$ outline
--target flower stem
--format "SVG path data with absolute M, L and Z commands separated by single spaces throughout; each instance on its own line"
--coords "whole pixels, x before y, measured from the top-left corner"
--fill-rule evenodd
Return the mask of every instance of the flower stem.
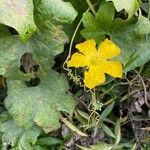
M 92 4 L 90 0 L 85 0 L 91 10 L 95 17 L 96 13 Z

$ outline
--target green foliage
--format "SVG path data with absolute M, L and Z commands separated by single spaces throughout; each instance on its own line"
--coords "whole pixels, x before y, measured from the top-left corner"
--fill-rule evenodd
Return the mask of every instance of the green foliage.
M 5 101 L 5 104 L 7 109 L 14 119 L 17 124 L 18 125 L 27 129 L 31 127 L 35 124 L 34 123 L 40 127 L 47 133 L 52 131 L 60 127 L 59 123 L 60 115 L 60 111 L 64 111 L 72 115 L 74 108 L 74 102 L 71 96 L 70 95 L 65 93 L 68 89 L 67 83 L 63 76 L 58 74 L 54 71 L 49 71 L 49 72 L 46 77 L 44 77 L 41 81 L 40 85 L 35 87 L 27 87 L 23 81 L 17 80 L 7 80 L 8 91 L 8 95 Z
M 132 17 L 135 13 L 140 7 L 139 1 L 137 0 L 121 0 L 123 1 L 117 0 L 105 0 L 108 1 L 112 1 L 113 2 L 115 7 L 118 12 L 124 9 L 129 15 L 129 18 Z
M 146 40 L 145 38 L 146 34 L 150 33 L 150 21 L 146 18 L 143 15 L 138 18 L 133 17 L 127 20 L 123 20 L 119 18 L 114 19 L 115 10 L 112 4 L 108 3 L 107 3 L 103 5 L 102 5 L 97 13 L 95 17 L 89 12 L 85 13 L 83 16 L 83 23 L 85 27 L 86 28 L 82 30 L 82 36 L 86 38 L 87 39 L 94 39 L 99 43 L 103 40 L 105 39 L 106 35 L 110 36 L 111 40 L 117 44 L 121 49 L 121 53 L 117 59 L 118 59 L 124 64 L 126 72 L 131 70 L 146 63 L 146 62 L 150 60 L 150 56 L 149 43 L 150 43 L 148 39 Z
M 111 104 L 107 106 L 103 112 L 102 111 L 101 116 L 102 120 L 103 118 L 107 118 L 107 117 L 110 113 L 112 110 L 114 106 L 114 102 L 111 103 Z
M 101 142 L 96 145 L 89 146 L 91 147 L 89 148 L 78 146 L 82 149 L 80 150 L 95 150 L 99 149 L 106 150 L 112 149 L 113 146 L 108 144 L 106 144 L 102 142 Z
M 38 128 L 34 127 L 33 127 L 29 129 L 22 128 L 16 125 L 12 119 L 10 118 L 9 117 L 6 113 L 4 113 L 1 115 L 0 126 L 0 131 L 3 133 L 2 140 L 4 146 L 11 145 L 13 147 L 15 147 L 15 149 L 19 149 L 32 150 L 32 145 L 36 143 L 37 139 L 37 138 L 40 134 L 41 131 Z
M 115 138 L 115 135 L 114 134 L 109 127 L 108 127 L 104 124 L 102 122 L 101 126 L 105 133 L 111 137 Z
M 149 72 L 150 68 L 150 62 L 149 62 L 145 65 L 145 69 L 144 67 L 142 74 L 147 77 L 150 78 L 150 70 Z
M 121 138 L 121 133 L 120 124 L 120 120 L 118 119 L 115 126 L 115 133 L 116 137 L 115 142 L 116 145 L 120 142 Z
M 16 29 L 20 35 L 22 41 L 26 41 L 37 28 L 34 22 L 33 9 L 34 9 L 33 2 L 30 0 L 21 1 L 17 0 L 11 1 L 6 0 L 2 0 L 0 3 L 1 7 L 0 8 L 0 23 L 10 26 Z
M 82 105 L 74 111 L 76 102 L 70 92 L 74 93 L 79 89 L 82 94 L 83 90 L 73 86 L 71 81 L 70 88 L 63 70 L 60 74 L 54 70 L 54 64 L 62 69 L 62 61 L 69 49 L 67 43 L 69 43 L 73 35 L 70 48 L 84 39 L 94 39 L 98 45 L 106 38 L 109 38 L 121 48 L 121 54 L 114 59 L 121 61 L 124 67 L 124 72 L 128 72 L 147 63 L 142 73 L 146 76 L 149 76 L 149 71 L 150 51 L 150 38 L 148 34 L 150 33 L 150 22 L 148 18 L 137 12 L 140 8 L 141 1 L 135 0 L 110 0 L 94 1 L 72 0 L 1 0 L 0 3 L 0 83 L 0 135 L 1 140 L 0 148 L 4 150 L 8 149 L 15 150 L 36 150 L 63 149 L 64 142 L 73 140 L 68 138 L 74 134 L 67 133 L 66 128 L 81 136 L 88 137 L 88 132 L 94 128 L 94 137 L 100 127 L 106 134 L 106 138 L 110 139 L 109 145 L 103 142 L 97 142 L 99 143 L 88 147 L 77 146 L 83 150 L 112 149 L 121 149 L 125 147 L 131 149 L 137 148 L 135 144 L 122 141 L 121 126 L 122 121 L 111 115 L 115 104 L 114 100 L 118 96 L 119 100 L 122 95 L 116 95 L 121 91 L 116 88 L 113 92 L 111 91 L 105 98 L 105 88 L 101 88 L 98 94 L 102 92 L 98 99 L 96 95 L 91 103 L 91 90 L 87 95 L 86 102 L 81 100 L 85 107 L 82 111 Z M 58 137 L 54 137 L 49 133 L 61 127 L 61 122 L 67 126 L 62 127 L 62 135 L 65 129 L 64 135 Z M 23 54 L 31 54 L 32 58 L 29 62 L 28 58 L 22 65 Z M 120 18 L 123 9 L 129 15 L 125 20 Z M 146 13 L 150 12 L 148 7 L 142 6 Z M 31 80 L 34 84 L 35 79 L 40 79 L 36 85 L 31 84 Z M 107 101 L 107 96 L 113 98 L 113 100 Z M 108 84 L 110 88 L 115 84 L 115 80 L 114 83 Z M 75 111 L 75 119 L 71 117 Z M 80 26 L 80 19 L 84 23 Z M 103 106 L 103 100 L 106 99 L 106 102 Z M 36 69 L 34 64 L 39 65 Z M 55 61 L 57 57 L 61 60 Z M 91 14 L 91 10 L 96 13 Z M 3 92 L 7 90 L 7 94 Z M 83 133 L 80 129 L 84 129 Z M 121 82 L 118 80 L 117 84 Z M 27 72 L 25 68 L 27 66 Z
M 72 22 L 75 18 L 77 14 L 76 10 L 72 7 L 71 3 L 67 2 L 63 2 L 62 0 L 54 0 L 56 1 L 50 0 L 42 0 L 39 5 L 38 7 L 39 11 L 41 11 L 44 15 L 49 16 L 53 19 L 59 22 L 64 23 L 72 23 Z
M 16 1 L 1 1 L 0 15 L 1 23 L 15 29 L 19 35 L 12 35 L 8 29 L 8 28 L 2 25 L 0 27 L 0 74 L 7 78 L 8 97 L 5 100 L 5 105 L 12 118 L 1 122 L 0 131 L 2 132 L 3 146 L 11 145 L 13 150 L 23 149 L 32 150 L 41 132 L 38 128 L 39 127 L 47 133 L 60 127 L 59 121 L 61 116 L 60 112 L 66 112 L 71 116 L 73 113 L 75 105 L 74 101 L 71 95 L 67 92 L 69 88 L 65 76 L 59 74 L 51 69 L 54 64 L 54 57 L 64 51 L 64 45 L 68 40 L 68 38 L 64 32 L 60 23 L 71 23 L 75 18 L 77 14 L 76 10 L 72 7 L 71 3 L 65 2 L 61 0 L 53 1 L 33 1 L 25 0 L 24 2 L 15 0 Z M 35 87 L 28 87 L 25 81 L 30 80 L 32 77 L 29 72 L 24 73 L 19 70 L 20 66 L 20 59 L 24 53 L 31 53 L 35 62 L 39 65 L 37 75 L 40 79 L 40 84 Z M 40 145 L 36 145 L 37 149 L 40 149 Z M 23 42 L 20 41 L 20 37 Z
M 43 137 L 41 138 L 37 141 L 37 145 L 50 145 L 48 146 L 59 144 L 63 142 L 59 139 L 52 137 Z
M 92 145 L 88 148 L 86 147 L 78 146 L 83 150 L 98 150 L 96 149 L 102 150 L 100 149 L 105 150 L 114 150 L 114 149 L 116 150 L 129 149 L 129 150 L 135 148 L 136 146 L 136 144 L 133 145 L 129 143 L 120 143 L 121 138 L 120 125 L 120 120 L 117 120 L 115 129 L 115 133 L 116 139 L 115 137 L 115 142 L 111 144 L 107 144 L 103 142 L 99 142 L 98 144 Z M 111 130 L 107 127 L 109 130 L 107 131 L 111 133 L 108 134 L 111 138 L 112 134 L 111 136 L 112 132 L 111 134 L 112 131 L 108 131 Z
M 17 36 L 8 36 L 4 38 L 1 38 L 0 41 L 0 45 L 1 43 L 0 52 L 0 73 L 2 75 L 9 76 L 13 73 L 14 69 L 16 71 L 17 69 L 17 73 L 16 74 L 20 72 L 19 69 L 21 56 L 25 53 L 28 52 L 32 53 L 35 58 L 35 60 L 38 64 L 39 62 L 40 67 L 43 71 L 47 71 L 46 68 L 48 69 L 50 65 L 51 66 L 52 66 L 54 62 L 53 61 L 54 56 L 53 55 L 49 48 L 42 44 L 42 41 L 40 44 L 40 40 L 37 39 L 33 37 L 33 39 L 31 39 L 27 42 L 23 44 L 19 39 Z M 49 66 L 44 65 L 47 63 Z M 41 36 L 36 36 L 39 37 Z

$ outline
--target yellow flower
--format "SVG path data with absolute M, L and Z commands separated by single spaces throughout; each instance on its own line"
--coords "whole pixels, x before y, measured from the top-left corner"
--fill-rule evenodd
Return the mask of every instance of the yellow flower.
M 89 40 L 82 43 L 76 45 L 76 48 L 80 51 L 75 53 L 74 53 L 71 58 L 72 59 L 68 61 L 67 64 L 68 67 L 73 67 L 77 68 L 82 67 L 87 67 L 88 69 L 84 74 L 84 82 L 85 86 L 91 89 L 98 85 L 99 85 L 105 82 L 105 73 L 108 74 L 113 77 L 117 77 L 121 78 L 122 76 L 122 66 L 120 62 L 118 61 L 110 60 L 110 58 L 112 58 L 116 56 L 120 53 L 120 50 L 118 46 L 114 44 L 111 40 L 105 39 L 100 45 L 97 51 L 96 46 L 96 42 L 93 40 Z

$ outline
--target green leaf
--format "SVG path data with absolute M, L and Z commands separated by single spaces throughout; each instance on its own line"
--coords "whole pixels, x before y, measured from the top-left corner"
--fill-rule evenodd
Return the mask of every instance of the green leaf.
M 20 42 L 19 38 L 17 36 L 13 36 L 1 37 L 0 42 L 0 74 L 3 75 L 8 76 L 12 76 L 12 72 L 14 72 L 14 69 L 16 74 L 19 74 L 20 59 L 23 54 L 27 52 L 28 52 L 32 53 L 35 60 L 40 66 L 40 68 L 42 72 L 46 72 L 49 68 L 53 66 L 54 62 L 54 55 L 56 55 L 62 52 L 64 48 L 64 43 L 66 42 L 67 38 L 67 37 L 60 26 L 56 26 L 47 22 L 40 26 L 40 30 L 35 34 L 25 43 Z
M 107 117 L 110 113 L 112 110 L 114 106 L 115 102 L 113 102 L 108 106 L 107 106 L 103 112 L 102 112 L 100 116 L 102 119 Z
M 105 133 L 111 137 L 115 138 L 115 135 L 114 134 L 109 127 L 108 127 L 104 124 L 102 122 L 101 126 Z
M 40 70 L 41 69 L 44 71 L 46 71 L 49 67 L 50 66 L 53 66 L 53 57 L 54 59 L 53 53 L 49 50 L 51 49 L 47 47 L 41 42 L 40 41 L 38 36 L 35 36 L 27 42 L 25 43 L 20 42 L 19 38 L 16 36 L 9 36 L 0 39 L 0 73 L 1 75 L 5 75 L 5 77 L 7 77 L 11 76 L 13 71 L 15 71 L 16 74 L 19 74 L 20 60 L 22 55 L 27 52 L 32 53 L 35 60 L 40 66 Z M 49 63 L 49 66 L 47 66 L 46 68 L 45 64 L 47 64 Z
M 148 1 L 144 1 L 146 2 L 142 2 L 141 8 L 147 13 L 148 13 L 149 9 Z
M 56 23 L 49 19 L 47 21 L 47 19 L 45 20 L 38 20 L 37 27 L 38 25 L 39 31 L 37 33 L 33 38 L 37 39 L 41 45 L 41 46 L 45 47 L 50 50 L 53 54 L 55 56 L 63 52 L 64 50 L 64 44 L 68 42 L 68 38 L 65 33 L 64 34 L 63 27 L 61 25 L 57 25 Z
M 75 18 L 77 15 L 77 14 L 76 10 L 72 7 L 71 3 L 62 1 L 63 0 L 42 0 L 39 5 L 38 7 L 39 11 L 42 11 L 40 12 L 46 15 L 44 16 L 52 16 L 50 17 L 57 21 L 63 23 L 72 23 L 72 22 Z
M 43 11 L 37 7 L 37 6 L 42 3 L 36 4 L 35 13 L 35 17 L 36 23 L 38 27 L 38 32 L 33 35 L 26 43 L 22 43 L 20 42 L 18 37 L 16 36 L 8 36 L 11 34 L 7 34 L 7 36 L 3 36 L 3 31 L 0 37 L 0 74 L 3 75 L 8 78 L 12 77 L 19 78 L 19 76 L 22 76 L 18 69 L 20 66 L 20 59 L 23 54 L 27 52 L 31 52 L 33 56 L 35 61 L 40 65 L 40 73 L 41 75 L 46 73 L 49 68 L 53 66 L 54 62 L 54 56 L 59 54 L 59 53 L 63 52 L 64 48 L 64 44 L 68 41 L 68 38 L 64 32 L 61 25 L 59 25 L 53 20 L 52 19 L 50 15 L 46 16 L 45 15 L 44 11 Z M 3 30 L 5 29 L 0 26 L 1 27 L 0 29 Z
M 68 27 L 69 27 L 71 31 L 71 34 L 74 29 L 74 28 L 66 23 L 72 23 L 75 18 L 77 15 L 77 13 L 70 3 L 61 1 L 62 0 L 52 1 L 46 0 L 38 2 L 37 0 L 35 2 L 34 0 L 35 10 L 35 20 L 38 27 L 39 28 L 40 28 L 43 38 L 43 42 L 47 45 L 45 46 L 51 47 L 51 44 L 53 44 L 53 42 L 57 42 L 59 44 L 56 44 L 57 52 L 55 48 L 54 52 L 56 56 L 58 54 L 64 51 L 62 50 L 64 49 L 60 49 L 59 46 L 61 43 L 63 44 L 69 41 L 65 34 L 63 36 L 63 31 L 64 29 L 66 33 L 68 33 L 68 28 L 65 30 L 67 26 Z M 55 32 L 54 32 L 52 41 L 49 40 L 49 34 L 51 30 L 48 30 L 47 25 L 59 26 L 58 27 L 60 28 L 55 28 Z M 63 26 L 59 25 L 61 23 L 61 24 L 64 23 Z M 66 26 L 65 29 L 64 26 L 65 26 Z M 72 36 L 72 34 L 69 35 Z M 62 39 L 59 38 L 62 37 Z M 44 30 L 44 34 L 43 32 Z
M 71 95 L 66 93 L 68 89 L 67 81 L 64 76 L 57 73 L 57 72 L 50 70 L 46 77 L 41 78 L 41 82 L 39 86 L 33 87 L 27 87 L 25 83 L 23 81 L 17 80 L 7 80 L 8 91 L 8 95 L 6 99 L 5 100 L 5 105 L 7 109 L 17 124 L 18 125 L 22 127 L 29 128 L 33 126 L 35 124 L 42 128 L 46 133 L 50 132 L 60 127 L 59 118 L 60 120 L 60 111 L 68 112 L 71 116 L 74 110 L 74 101 Z
M 65 125 L 69 127 L 72 131 L 81 136 L 87 136 L 87 134 L 86 134 L 81 131 L 75 126 L 65 118 L 62 118 L 62 120 L 65 124 Z
M 62 25 L 61 25 L 56 21 L 58 20 L 54 20 L 50 12 L 53 11 L 50 9 L 53 9 L 59 12 L 60 11 L 57 6 L 57 8 L 54 8 L 56 7 L 47 9 L 45 7 L 51 7 L 52 5 L 49 6 L 50 1 L 49 0 L 44 8 L 43 3 L 45 4 L 45 1 L 40 1 L 38 7 L 35 8 L 35 20 L 39 30 L 38 29 L 37 36 L 38 40 L 42 43 L 41 44 L 48 48 L 54 55 L 57 55 L 63 52 L 64 48 L 64 44 L 68 42 L 68 38 L 64 32 L 63 29 Z M 69 6 L 73 9 L 70 5 Z M 64 1 L 63 3 L 65 4 Z
M 78 15 L 71 25 L 69 24 L 63 24 L 63 28 L 66 34 L 70 37 L 72 37 L 73 34 L 78 24 L 81 19 L 81 17 L 83 14 L 83 12 L 86 12 L 88 8 L 88 6 L 86 2 L 87 1 L 81 0 L 63 0 L 66 2 L 71 2 L 71 3 L 75 9 L 78 13 Z M 74 42 L 79 42 L 82 38 L 80 34 L 80 33 L 81 32 L 77 32 L 75 37 Z M 82 27 L 81 25 L 78 30 L 79 31 L 83 28 Z
M 34 150 L 49 150 L 49 148 L 43 146 L 35 145 L 34 148 Z
M 124 9 L 129 15 L 129 18 L 133 16 L 135 13 L 140 7 L 139 1 L 137 0 L 120 0 L 122 1 L 118 0 L 105 0 L 108 1 L 112 1 L 115 7 L 118 12 Z
M 144 64 L 148 61 L 150 60 L 150 49 L 148 48 L 150 45 L 150 39 L 146 40 L 144 35 L 150 33 L 150 21 L 146 18 L 142 16 L 138 18 L 134 18 L 134 17 L 127 20 L 123 20 L 119 18 L 114 19 L 115 11 L 115 10 L 111 3 L 107 3 L 103 5 L 102 5 L 97 13 L 95 19 L 92 14 L 88 12 L 83 15 L 83 23 L 85 27 L 86 28 L 81 31 L 83 37 L 87 39 L 95 39 L 98 44 L 99 44 L 107 37 L 105 36 L 110 36 L 110 39 L 121 48 L 121 54 L 117 57 L 113 59 L 119 60 L 122 62 L 125 67 L 125 72 L 129 71 L 135 68 Z
M 78 109 L 77 110 L 77 111 L 81 117 L 82 117 L 87 120 L 88 120 L 90 116 L 85 112 Z
M 16 125 L 12 119 L 8 120 L 6 120 L 4 121 L 0 120 L 0 130 L 3 134 L 2 139 L 3 145 L 11 145 L 13 147 L 18 147 L 18 149 L 31 150 L 33 150 L 32 145 L 33 144 L 35 144 L 37 140 L 37 138 L 40 134 L 40 130 L 38 128 L 34 127 L 27 130 Z
M 88 9 L 88 5 L 85 1 L 81 0 L 75 1 L 77 0 L 62 0 L 66 2 L 70 2 L 78 13 L 79 18 L 82 19 L 80 17 L 83 13 L 84 12 Z
M 40 145 L 49 145 L 49 146 L 58 144 L 62 143 L 62 140 L 61 140 L 57 138 L 51 137 L 43 137 L 39 139 L 38 138 L 37 144 Z
M 142 72 L 142 76 L 143 75 L 146 77 L 150 78 L 150 62 L 148 62 L 145 66 Z
M 116 145 L 119 144 L 119 143 L 121 139 L 121 133 L 120 120 L 118 119 L 115 126 L 115 133 L 116 137 L 115 142 Z
M 108 144 L 101 142 L 95 145 L 91 145 L 90 148 L 83 147 L 78 145 L 79 148 L 81 148 L 81 150 L 110 150 L 114 147 L 110 144 Z
M 146 18 L 144 16 L 140 16 L 138 21 L 136 23 L 133 29 L 133 33 L 136 34 L 134 35 L 138 37 L 140 35 L 144 35 L 150 33 L 150 27 L 149 29 L 150 25 L 150 21 Z
M 131 150 L 136 150 L 137 148 L 137 144 L 136 143 L 132 146 Z
M 34 22 L 33 13 L 33 9 L 34 9 L 32 0 L 23 0 L 25 1 L 15 0 L 12 1 L 8 0 L 1 0 L 0 3 L 0 23 L 4 24 L 8 26 L 10 26 L 17 30 L 19 34 L 22 41 L 26 41 L 37 28 Z
M 4 37 L 10 35 L 11 35 L 9 31 L 8 30 L 7 26 L 0 24 L 0 37 Z

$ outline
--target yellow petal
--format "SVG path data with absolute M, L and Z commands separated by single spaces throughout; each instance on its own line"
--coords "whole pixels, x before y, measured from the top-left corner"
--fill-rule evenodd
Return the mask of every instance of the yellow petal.
M 68 61 L 67 64 L 68 67 L 75 67 L 76 68 L 88 66 L 88 62 L 85 56 L 82 54 L 76 52 L 76 53 L 73 54 L 71 58 L 72 59 Z
M 99 67 L 90 67 L 88 71 L 85 72 L 84 77 L 84 82 L 85 86 L 89 88 L 90 89 L 94 88 L 96 86 L 105 82 L 105 75 L 104 74 Z
M 98 51 L 99 53 L 101 58 L 106 59 L 107 59 L 117 56 L 120 52 L 120 48 L 111 41 L 112 40 L 105 39 L 100 45 L 99 49 L 98 47 Z
M 106 61 L 108 60 L 104 61 L 100 63 L 100 67 L 104 72 L 105 73 L 106 73 L 113 77 L 117 77 L 121 78 L 122 76 L 122 64 L 118 61 Z
M 96 48 L 96 42 L 93 40 L 89 40 L 87 41 L 86 41 L 82 43 L 76 45 L 76 48 L 82 53 L 87 56 L 91 55 L 95 52 L 97 51 Z

